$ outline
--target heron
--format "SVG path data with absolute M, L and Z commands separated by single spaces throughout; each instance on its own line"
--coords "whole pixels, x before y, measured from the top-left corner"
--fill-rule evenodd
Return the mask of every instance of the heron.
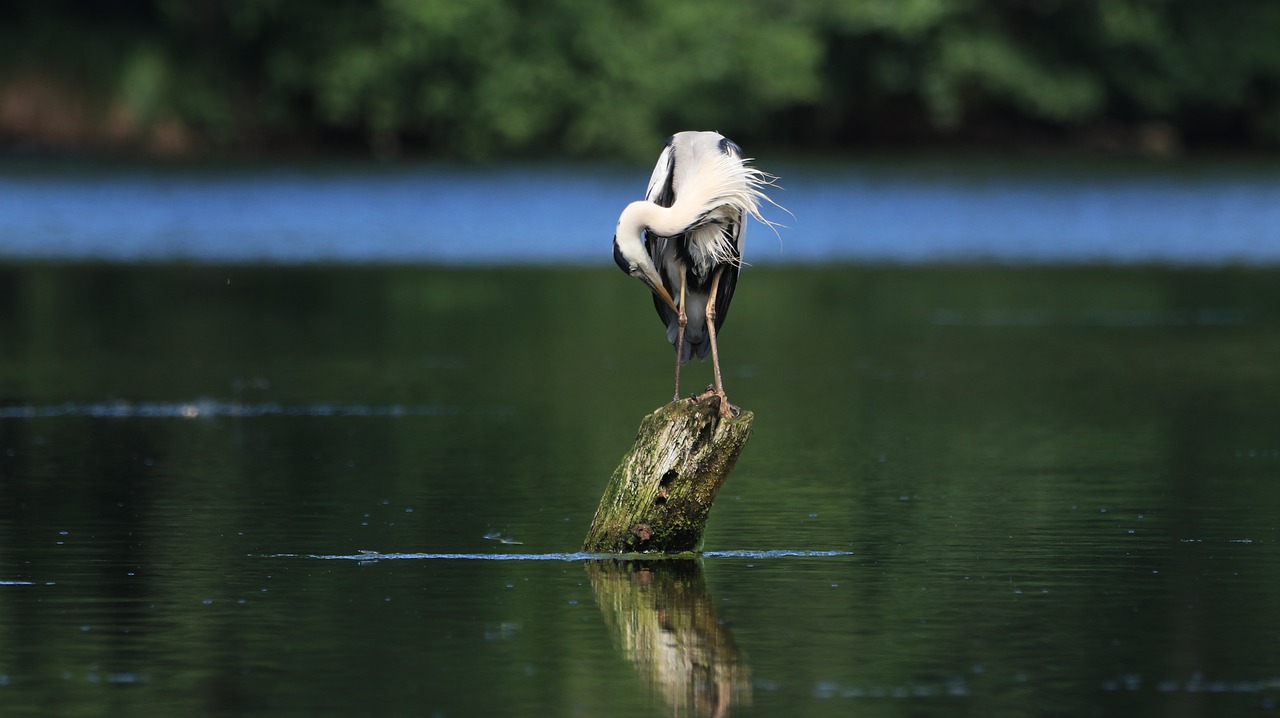
M 738 145 L 717 132 L 685 132 L 672 135 L 663 147 L 648 184 L 645 199 L 628 204 L 619 217 L 613 243 L 614 260 L 623 271 L 645 283 L 652 291 L 654 305 L 676 352 L 674 402 L 680 398 L 680 369 L 695 353 L 701 361 L 711 353 L 715 385 L 707 391 L 719 397 L 721 416 L 732 416 L 737 409 L 730 404 L 724 391 L 716 337 L 726 318 L 741 269 L 747 216 L 774 228 L 760 213 L 761 201 L 773 203 L 762 191 L 777 178 L 751 166 Z

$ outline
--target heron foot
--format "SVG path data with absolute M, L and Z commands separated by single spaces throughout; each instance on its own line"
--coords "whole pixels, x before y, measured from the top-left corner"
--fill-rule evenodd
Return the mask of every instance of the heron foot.
M 717 390 L 714 385 L 708 385 L 705 391 L 700 394 L 691 395 L 690 400 L 696 402 L 701 402 L 715 395 L 719 400 L 719 415 L 723 418 L 732 418 L 738 416 L 741 412 L 741 408 L 729 402 L 725 393 L 721 390 Z
M 727 398 L 721 393 L 720 412 L 721 418 L 733 418 L 737 416 L 741 413 L 741 408 L 728 402 Z

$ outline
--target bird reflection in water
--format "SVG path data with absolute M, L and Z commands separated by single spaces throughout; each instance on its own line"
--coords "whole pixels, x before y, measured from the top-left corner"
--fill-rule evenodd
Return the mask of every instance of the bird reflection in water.
M 654 697 L 670 707 L 672 715 L 728 716 L 733 705 L 749 705 L 751 701 L 750 669 L 730 630 L 717 619 L 697 561 L 681 559 L 642 561 L 612 559 L 586 562 L 595 596 L 618 646 L 650 688 Z

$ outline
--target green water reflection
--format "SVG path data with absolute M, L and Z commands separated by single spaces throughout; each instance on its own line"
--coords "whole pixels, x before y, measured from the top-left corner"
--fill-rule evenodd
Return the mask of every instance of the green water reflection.
M 0 583 L 0 706 L 5 712 L 71 715 L 660 715 L 678 712 L 766 715 L 930 714 L 1211 715 L 1273 707 L 1280 698 L 1280 564 L 1275 507 L 1280 505 L 1280 272 L 1260 269 L 932 268 L 753 269 L 745 273 L 721 347 L 730 398 L 757 413 L 754 436 L 710 517 L 707 550 L 791 549 L 852 551 L 829 557 L 710 556 L 693 567 L 563 561 L 319 560 L 281 554 L 354 555 L 362 552 L 546 554 L 577 549 L 608 476 L 642 417 L 669 397 L 669 348 L 644 291 L 612 269 L 519 269 L 30 266 L 0 268 Z M 704 364 L 688 370 L 688 392 L 711 379 Z

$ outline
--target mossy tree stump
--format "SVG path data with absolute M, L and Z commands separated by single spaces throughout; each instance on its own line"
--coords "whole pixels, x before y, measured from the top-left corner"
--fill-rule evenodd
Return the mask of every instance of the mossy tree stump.
M 698 550 L 710 508 L 750 436 L 754 415 L 746 410 L 728 419 L 719 415 L 719 398 L 714 395 L 675 401 L 644 417 L 632 448 L 614 472 L 603 495 L 582 549 L 594 553 L 660 552 L 673 554 Z

